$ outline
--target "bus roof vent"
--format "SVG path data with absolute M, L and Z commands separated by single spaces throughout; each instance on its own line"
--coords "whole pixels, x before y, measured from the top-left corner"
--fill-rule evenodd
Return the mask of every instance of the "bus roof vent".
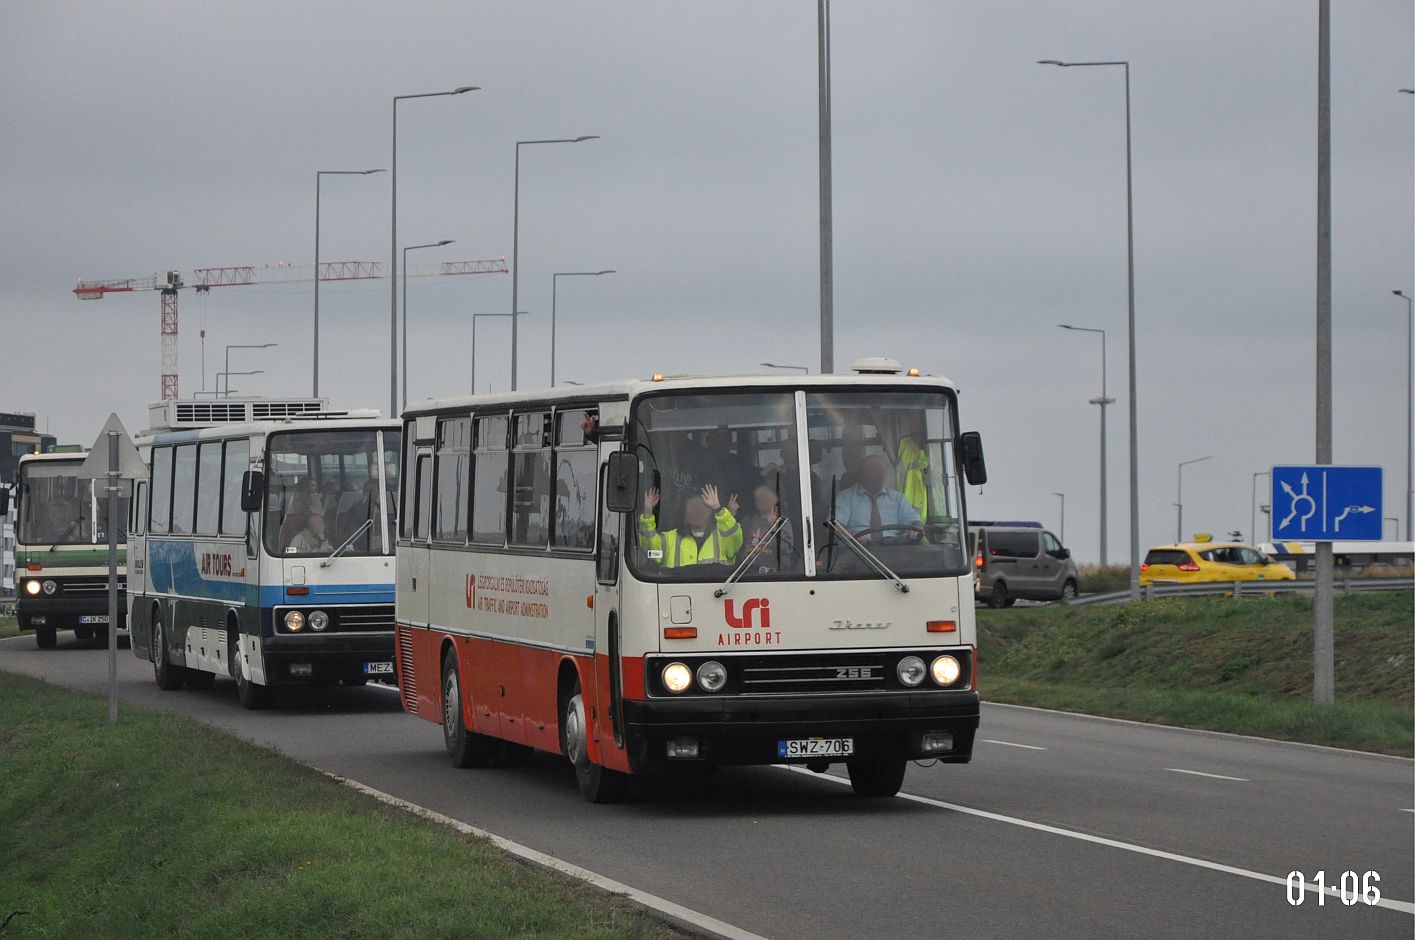
M 152 430 L 208 427 L 217 425 L 266 420 L 273 420 L 321 413 L 328 409 L 328 399 L 319 398 L 281 399 L 223 398 L 208 399 L 170 400 L 152 404 L 149 408 L 149 423 Z
M 903 373 L 904 369 L 901 363 L 896 360 L 885 357 L 865 357 L 856 360 L 852 365 L 852 371 L 858 374 L 875 375 L 895 375 Z

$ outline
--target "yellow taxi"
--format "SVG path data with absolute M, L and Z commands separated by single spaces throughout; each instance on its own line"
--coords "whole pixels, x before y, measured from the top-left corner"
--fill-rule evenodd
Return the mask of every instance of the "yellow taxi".
M 1280 581 L 1295 580 L 1295 575 L 1291 569 L 1268 556 L 1253 546 L 1240 543 L 1203 541 L 1159 546 L 1149 550 L 1141 567 L 1140 584 L 1246 581 Z

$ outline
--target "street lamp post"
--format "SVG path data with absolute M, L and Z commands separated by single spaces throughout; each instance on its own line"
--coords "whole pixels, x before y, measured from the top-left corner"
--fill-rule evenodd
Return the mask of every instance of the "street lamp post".
M 1415 422 L 1415 346 L 1411 346 L 1415 338 L 1415 303 L 1412 303 L 1412 297 L 1401 290 L 1393 290 L 1392 293 L 1404 300 L 1407 305 L 1407 339 L 1406 343 L 1407 361 L 1407 408 L 1406 431 L 1407 468 L 1405 492 L 1405 530 L 1408 538 L 1415 530 L 1412 526 L 1412 498 L 1415 498 L 1415 440 L 1411 440 L 1415 430 L 1411 427 Z
M 403 247 L 403 255 L 402 292 L 402 402 L 405 409 L 407 404 L 408 365 L 408 333 L 407 288 L 408 270 L 407 255 L 410 251 L 453 244 L 455 240 L 446 239 L 435 242 Z
M 396 205 L 397 201 L 397 120 L 399 101 L 411 99 L 459 95 L 469 92 L 480 90 L 478 86 L 460 86 L 450 91 L 394 96 L 392 112 L 391 213 L 390 279 L 390 418 L 398 414 L 398 297 L 397 268 L 398 254 Z
M 558 282 L 558 278 L 562 276 L 601 276 L 617 273 L 613 268 L 595 271 L 555 272 L 552 277 L 552 313 L 550 351 L 550 386 L 555 387 L 556 365 L 556 305 Z
M 1106 333 L 1105 329 L 1081 327 L 1069 324 L 1059 324 L 1061 328 L 1072 331 L 1099 334 L 1101 338 L 1102 354 L 1102 391 L 1101 396 L 1089 399 L 1090 403 L 1100 407 L 1100 463 L 1099 478 L 1100 500 L 1099 525 L 1099 546 L 1100 564 L 1103 568 L 1108 562 L 1108 498 L 1107 419 L 1106 408 L 1116 400 L 1107 394 L 1107 370 Z
M 1139 520 L 1136 367 L 1133 228 L 1133 190 L 1129 62 L 1125 60 L 1085 62 L 1065 62 L 1058 60 L 1042 60 L 1038 63 L 1064 67 L 1121 66 L 1124 72 L 1126 159 L 1128 343 L 1128 378 L 1130 509 L 1130 594 L 1132 602 L 1140 600 L 1139 571 L 1140 557 Z
M 763 362 L 759 365 L 770 368 L 789 370 L 798 370 L 809 375 L 809 367 L 801 365 L 784 364 L 780 364 L 768 362 Z
M 584 135 L 574 138 L 545 139 L 516 141 L 513 183 L 513 243 L 511 264 L 512 274 L 512 301 L 511 306 L 512 326 L 511 349 L 511 391 L 517 391 L 518 318 L 514 315 L 518 312 L 519 238 L 519 163 L 520 147 L 528 145 L 566 143 L 571 144 L 597 139 L 599 135 Z
M 229 376 L 234 375 L 242 375 L 246 376 L 263 374 L 263 370 L 253 370 L 251 371 L 224 371 L 217 374 L 217 381 L 218 389 L 221 385 L 221 378 L 226 377 L 226 388 L 223 397 L 229 397 L 230 392 L 229 385 Z
M 229 357 L 231 349 L 259 349 L 272 348 L 278 346 L 278 343 L 266 343 L 262 344 L 229 344 L 225 346 L 224 360 L 226 372 L 217 374 L 217 387 L 220 388 L 220 376 L 232 374 L 250 374 L 248 373 L 231 373 Z M 229 387 L 225 395 L 229 397 Z
M 1182 522 L 1183 514 L 1182 491 L 1182 472 L 1185 466 L 1194 464 L 1212 459 L 1212 455 L 1202 457 L 1178 463 L 1178 487 L 1177 500 L 1175 504 L 1177 508 L 1177 527 L 1176 542 L 1183 542 L 1183 526 Z
M 514 314 L 510 313 L 474 313 L 472 317 L 472 342 L 470 355 L 471 361 L 471 382 L 472 394 L 475 395 L 477 388 L 475 379 L 476 351 L 475 347 L 476 337 L 476 323 L 479 318 L 511 318 L 514 323 L 518 322 L 519 316 L 526 315 L 526 310 Z
M 1257 527 L 1256 518 L 1258 510 L 1258 503 L 1256 483 L 1258 478 L 1264 476 L 1271 477 L 1271 471 L 1261 471 L 1252 473 L 1251 490 L 1251 511 L 1250 522 L 1252 527 L 1250 535 L 1254 544 L 1267 540 L 1270 533 L 1264 532 L 1260 539 Z
M 1060 515 L 1059 538 L 1063 545 L 1065 545 L 1065 537 L 1064 533 L 1065 519 L 1065 494 L 1061 492 L 1052 493 L 1060 499 Z
M 315 261 L 314 268 L 313 354 L 312 377 L 312 397 L 319 397 L 319 353 L 320 347 L 319 324 L 320 300 L 320 196 L 322 175 L 368 175 L 385 172 L 382 168 L 356 171 L 316 171 Z

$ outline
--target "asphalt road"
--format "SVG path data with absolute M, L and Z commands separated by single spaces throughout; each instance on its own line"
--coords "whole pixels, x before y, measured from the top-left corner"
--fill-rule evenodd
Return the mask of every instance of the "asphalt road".
M 516 769 L 454 770 L 444 758 L 439 727 L 404 715 L 392 689 L 372 688 L 289 692 L 276 711 L 243 711 L 228 680 L 208 692 L 163 693 L 153 684 L 150 666 L 119 650 L 120 699 L 180 712 L 292 756 L 763 936 L 787 938 L 1015 936 L 1410 937 L 1415 929 L 1415 782 L 1410 761 L 987 704 L 972 765 L 910 767 L 902 798 L 861 802 L 838 780 L 780 768 L 727 768 L 713 775 L 645 781 L 624 805 L 597 807 L 582 802 L 568 766 L 545 754 Z M 94 693 L 106 689 L 105 653 L 62 634 L 58 651 L 38 651 L 31 635 L 0 641 L 0 668 Z M 1404 910 L 1318 901 L 1310 889 L 1301 907 L 1289 905 L 1282 880 L 1294 869 L 1333 886 L 1345 870 L 1379 872 L 1381 896 L 1403 904 Z

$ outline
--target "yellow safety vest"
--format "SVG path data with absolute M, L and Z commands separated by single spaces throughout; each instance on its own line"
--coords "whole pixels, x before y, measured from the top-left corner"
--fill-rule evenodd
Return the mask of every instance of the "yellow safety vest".
M 927 521 L 928 517 L 928 495 L 925 474 L 930 465 L 925 452 L 911 437 L 905 437 L 899 442 L 896 469 L 896 487 L 918 512 L 921 519 Z
M 740 526 L 727 508 L 723 507 L 715 515 L 715 527 L 707 535 L 700 546 L 692 534 L 682 530 L 656 531 L 656 517 L 641 514 L 639 520 L 639 545 L 649 552 L 649 557 L 666 568 L 678 568 L 706 562 L 732 563 L 743 544 L 743 536 Z

